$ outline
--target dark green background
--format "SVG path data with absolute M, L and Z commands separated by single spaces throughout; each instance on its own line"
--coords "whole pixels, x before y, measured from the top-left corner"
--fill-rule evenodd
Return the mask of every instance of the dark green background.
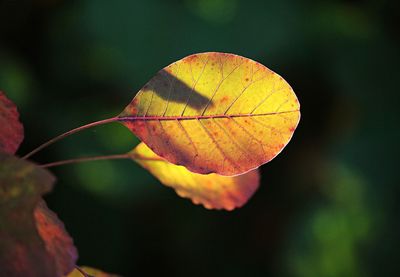
M 173 1 L 157 0 L 135 1 L 84 0 L 80 1 L 44 0 L 29 1 L 0 0 L 0 86 L 18 106 L 27 135 L 18 154 L 24 154 L 51 137 L 78 126 L 118 114 L 147 80 L 166 65 L 192 53 L 210 51 L 232 52 L 256 60 L 282 75 L 293 87 L 301 103 L 302 119 L 292 141 L 274 161 L 261 167 L 262 183 L 257 193 L 243 208 L 231 212 L 209 211 L 177 196 L 174 191 L 161 185 L 148 173 L 130 161 L 105 161 L 59 167 L 52 170 L 59 179 L 53 193 L 46 198 L 50 207 L 57 212 L 75 241 L 80 253 L 79 263 L 128 276 L 296 276 L 394 276 L 399 273 L 399 186 L 398 167 L 399 111 L 399 68 L 398 1 L 277 1 L 201 0 Z M 92 129 L 58 143 L 32 158 L 41 163 L 82 156 L 125 153 L 138 142 L 124 127 L 116 123 Z

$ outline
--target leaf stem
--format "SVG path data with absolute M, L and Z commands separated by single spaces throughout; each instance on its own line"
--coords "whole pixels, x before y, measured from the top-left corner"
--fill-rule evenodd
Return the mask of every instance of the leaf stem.
M 40 165 L 38 166 L 44 168 L 52 167 L 69 164 L 86 162 L 91 161 L 107 160 L 118 159 L 127 159 L 131 156 L 127 153 L 125 154 L 106 155 L 102 156 L 84 157 L 71 159 L 63 160 Z
M 131 153 L 120 154 L 108 155 L 85 157 L 70 159 L 58 161 L 40 165 L 38 166 L 44 168 L 52 167 L 69 164 L 79 163 L 93 161 L 105 160 L 126 159 L 138 160 L 153 161 L 165 161 L 163 158 L 159 157 L 146 157 L 133 153 L 129 152 Z
M 93 277 L 93 276 L 88 274 L 82 270 L 82 269 L 77 266 L 75 268 L 85 277 Z
M 115 117 L 111 118 L 94 122 L 84 125 L 66 132 L 46 142 L 33 150 L 24 156 L 23 155 L 22 159 L 26 159 L 50 145 L 62 139 L 80 131 L 96 126 L 102 125 L 107 123 L 114 122 L 118 120 L 118 117 Z

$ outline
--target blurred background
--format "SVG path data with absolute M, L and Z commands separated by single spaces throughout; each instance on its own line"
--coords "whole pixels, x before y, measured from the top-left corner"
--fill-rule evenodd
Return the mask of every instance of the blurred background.
M 87 123 L 117 115 L 127 105 L 138 90 L 161 68 L 192 53 L 210 51 L 232 52 L 259 61 L 285 78 L 293 87 L 301 103 L 302 119 L 292 141 L 276 159 L 261 167 L 262 183 L 258 191 L 243 208 L 230 212 L 207 210 L 177 196 L 173 190 L 163 186 L 147 172 L 129 160 L 106 161 L 64 166 L 52 169 L 58 180 L 55 190 L 45 198 L 65 224 L 79 250 L 79 263 L 128 276 L 148 276 L 159 274 L 165 276 L 392 276 L 399 274 L 399 178 L 397 173 L 399 149 L 399 51 L 400 37 L 398 32 L 400 7 L 398 1 L 322 1 L 160 0 L 133 1 L 83 0 L 0 0 L 0 87 L 18 105 L 26 136 L 18 155 L 25 154 L 41 143 L 63 132 Z M 64 140 L 33 156 L 35 161 L 42 163 L 83 156 L 125 153 L 139 142 L 130 132 L 116 123 L 91 129 Z

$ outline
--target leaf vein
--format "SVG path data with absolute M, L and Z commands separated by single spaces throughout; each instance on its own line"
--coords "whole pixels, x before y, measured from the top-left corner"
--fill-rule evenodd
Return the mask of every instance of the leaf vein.
M 239 145 L 239 144 L 227 130 L 219 123 L 213 118 L 213 122 L 215 122 L 218 127 L 222 130 L 227 137 L 236 147 L 238 149 L 248 158 L 252 161 L 254 162 L 254 160 L 243 147 L 244 146 Z
M 168 97 L 166 101 L 166 105 L 165 109 L 163 113 L 163 115 L 164 117 L 168 109 L 170 101 L 170 96 L 176 81 L 177 79 L 178 81 L 178 78 L 180 71 L 181 64 L 179 62 L 177 72 L 175 78 L 172 78 L 172 81 L 170 81 L 170 88 L 168 93 Z
M 197 84 L 204 72 L 209 60 L 209 58 L 207 58 L 206 62 L 205 62 L 201 71 L 197 79 L 198 80 L 195 80 L 193 75 L 192 70 L 191 64 L 189 64 L 193 81 L 194 81 L 192 88 L 188 97 L 185 105 L 183 111 L 182 109 L 181 116 L 182 116 L 186 110 L 190 100 L 195 90 L 195 88 Z
M 192 146 L 193 147 L 195 152 L 195 156 L 198 156 L 198 152 L 197 148 L 192 139 L 189 135 L 189 134 L 185 128 L 184 127 L 179 120 L 180 119 L 176 119 L 179 127 L 189 141 Z
M 250 82 L 240 93 L 232 102 L 225 111 L 224 114 L 226 114 L 232 107 L 237 101 L 244 93 L 250 86 L 259 81 L 265 78 L 266 76 L 265 74 L 262 78 L 258 79 L 255 81 Z
M 212 96 L 203 110 L 204 111 L 200 114 L 203 115 L 204 115 L 213 99 L 215 96 L 218 90 L 221 86 L 224 81 L 235 71 L 241 66 L 243 65 L 245 61 L 242 61 L 239 65 L 234 68 L 226 77 L 225 76 L 224 78 L 222 74 L 222 78 L 217 86 L 214 91 L 212 95 Z M 221 71 L 223 72 L 223 70 L 221 67 Z
M 260 146 L 263 152 L 264 157 L 265 155 L 265 151 L 263 145 L 264 145 L 263 142 L 258 139 L 249 131 L 243 126 L 237 122 L 235 118 L 231 118 L 234 123 L 243 131 L 254 140 L 259 144 L 260 144 Z
M 236 169 L 240 169 L 240 166 L 239 166 L 230 158 L 228 156 L 223 150 L 219 144 L 218 142 L 207 129 L 201 121 L 202 120 L 197 120 L 202 128 L 204 130 L 207 135 L 212 141 L 220 152 L 224 158 L 224 159 L 229 161 L 235 168 Z

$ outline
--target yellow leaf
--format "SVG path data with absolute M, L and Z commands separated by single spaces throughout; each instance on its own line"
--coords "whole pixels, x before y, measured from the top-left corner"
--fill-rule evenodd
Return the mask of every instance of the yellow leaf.
M 259 184 L 259 175 L 258 170 L 253 170 L 244 174 L 232 177 L 223 176 L 212 173 L 204 175 L 191 172 L 184 167 L 172 164 L 157 155 L 144 143 L 140 143 L 129 155 L 137 162 L 152 173 L 161 182 L 167 186 L 174 188 L 178 195 L 182 197 L 189 198 L 196 204 L 201 204 L 208 209 L 221 209 L 232 210 L 237 207 L 244 205 L 257 189 Z
M 162 69 L 141 89 L 132 101 L 119 116 L 119 120 L 160 156 L 172 163 L 182 165 L 197 173 L 217 173 L 223 175 L 234 175 L 243 173 L 256 168 L 274 158 L 285 146 L 291 138 L 300 118 L 300 105 L 291 87 L 284 79 L 261 64 L 247 58 L 231 54 L 211 52 L 188 56 Z
M 120 275 L 111 274 L 103 272 L 100 270 L 85 266 L 81 266 L 80 269 L 89 276 L 100 277 L 117 277 Z M 74 269 L 71 273 L 66 276 L 67 277 L 84 277 L 84 275 L 78 269 Z

